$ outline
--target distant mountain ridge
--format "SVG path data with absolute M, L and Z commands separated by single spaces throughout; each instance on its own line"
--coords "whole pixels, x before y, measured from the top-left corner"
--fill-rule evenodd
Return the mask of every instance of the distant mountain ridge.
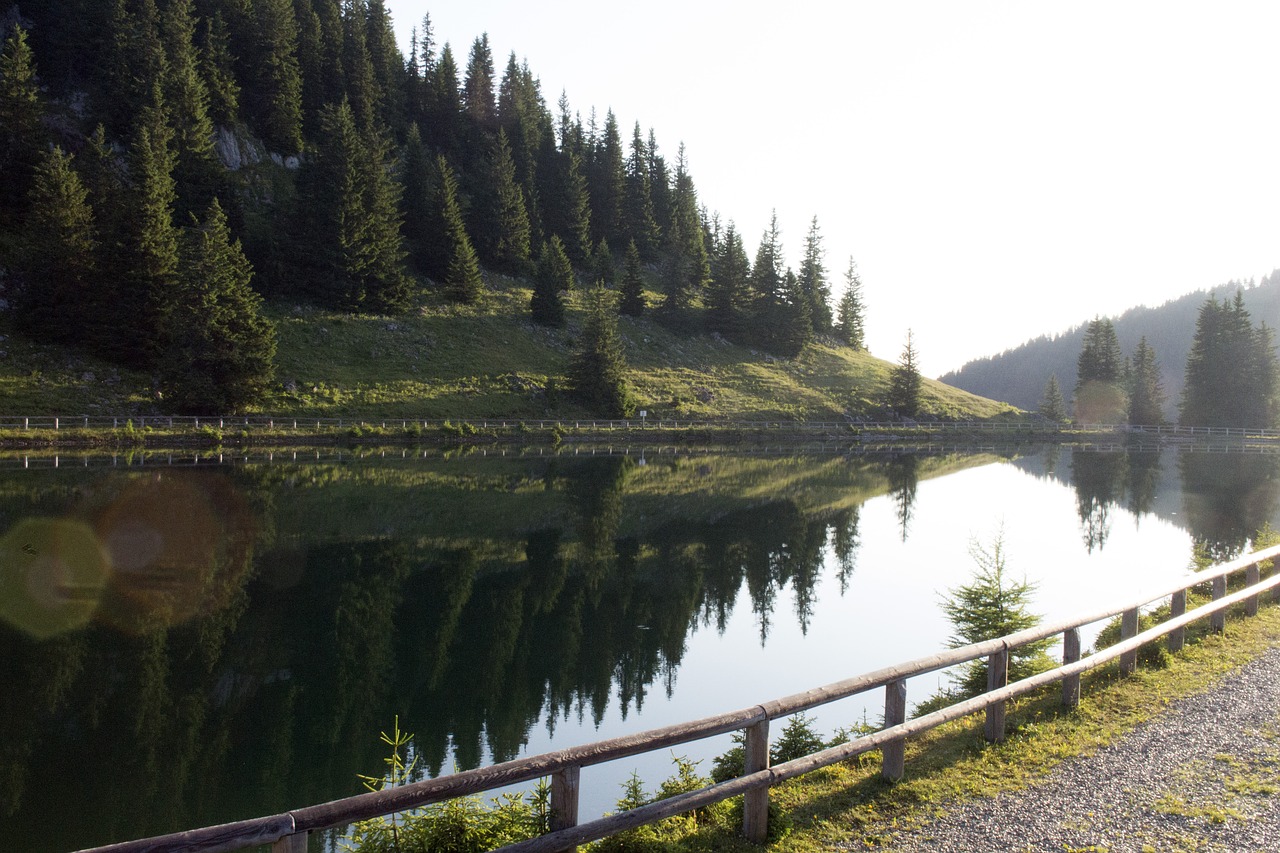
M 1232 299 L 1239 289 L 1256 326 L 1261 320 L 1274 329 L 1280 324 L 1280 268 L 1255 284 L 1233 281 L 1185 295 L 1157 307 L 1137 307 L 1111 318 L 1124 355 L 1130 357 L 1142 337 L 1153 347 L 1161 367 L 1163 387 L 1167 396 L 1166 417 L 1174 419 L 1184 382 L 1185 367 L 1199 311 L 1211 294 L 1220 301 Z M 1087 323 L 1083 323 L 1055 336 L 1041 336 L 994 356 L 973 361 L 938 378 L 940 382 L 1030 411 L 1038 409 L 1050 377 L 1055 375 L 1068 403 L 1076 380 L 1076 366 Z

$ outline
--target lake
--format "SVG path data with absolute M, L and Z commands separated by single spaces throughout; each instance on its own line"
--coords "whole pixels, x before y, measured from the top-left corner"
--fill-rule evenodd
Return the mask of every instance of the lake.
M 1197 550 L 1221 559 L 1240 553 L 1264 524 L 1280 527 L 1280 452 L 1112 451 L 1024 446 L 999 453 L 824 449 L 807 452 L 740 454 L 681 450 L 476 452 L 314 450 L 242 456 L 33 457 L 0 459 L 0 650 L 6 688 L 0 695 L 7 735 L 0 743 L 0 837 L 33 851 L 60 851 L 278 812 L 364 791 L 358 776 L 382 773 L 384 749 L 377 735 L 395 724 L 412 733 L 420 773 L 433 775 L 728 711 L 941 650 L 952 633 L 940 609 L 941 596 L 972 577 L 972 547 L 1002 540 L 1009 571 L 1036 584 L 1032 610 L 1051 620 L 1096 608 L 1188 571 Z M 672 771 L 671 755 L 653 755 L 583 770 L 583 819 L 611 809 L 633 771 L 651 791 Z M 813 713 L 820 734 L 880 717 L 883 699 L 878 691 Z M 681 749 L 705 771 L 730 744 L 727 736 Z M 908 703 L 920 702 L 947 683 L 936 673 L 908 684 Z

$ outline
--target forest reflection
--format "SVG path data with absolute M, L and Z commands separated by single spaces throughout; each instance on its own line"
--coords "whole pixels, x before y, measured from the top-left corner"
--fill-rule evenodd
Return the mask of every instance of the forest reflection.
M 856 576 L 864 503 L 886 495 L 893 503 L 902 540 L 914 535 L 913 510 L 921 481 L 996 458 L 903 454 L 887 457 L 682 457 L 646 462 L 630 457 L 263 465 L 171 472 L 57 472 L 0 480 L 0 518 L 12 526 L 31 516 L 71 519 L 99 531 L 116 565 L 95 618 L 85 627 L 41 640 L 8 625 L 0 626 L 0 652 L 7 689 L 0 693 L 0 713 L 10 726 L 0 745 L 0 833 L 13 839 L 38 822 L 50 828 L 40 849 L 60 850 L 265 814 L 360 792 L 357 774 L 381 765 L 376 735 L 396 714 L 415 735 L 422 773 L 433 775 L 518 756 L 533 727 L 602 720 L 610 708 L 638 714 L 653 690 L 670 692 L 694 628 L 722 632 L 746 594 L 762 646 L 779 620 L 792 620 L 807 632 L 824 571 L 844 597 Z M 1280 457 L 1136 453 L 1036 451 L 1019 463 L 1072 484 L 1086 547 L 1104 549 L 1116 508 L 1144 515 L 1182 482 L 1184 520 L 1205 549 L 1233 556 L 1276 510 Z M 142 561 L 137 543 L 142 529 L 163 532 Z

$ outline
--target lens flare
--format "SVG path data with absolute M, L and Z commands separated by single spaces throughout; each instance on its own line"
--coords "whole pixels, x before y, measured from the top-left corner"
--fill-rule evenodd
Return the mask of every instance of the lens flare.
M 29 518 L 16 523 L 0 540 L 0 618 L 36 638 L 45 639 L 86 624 L 98 609 L 109 572 L 107 557 L 92 529 L 81 523 L 63 519 Z

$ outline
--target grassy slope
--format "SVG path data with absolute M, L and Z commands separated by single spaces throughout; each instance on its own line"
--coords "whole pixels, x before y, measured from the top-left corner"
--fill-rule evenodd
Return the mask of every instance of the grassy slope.
M 277 393 L 259 408 L 260 412 L 284 415 L 435 418 L 591 416 L 560 395 L 544 393 L 549 377 L 561 388 L 583 316 L 575 294 L 570 294 L 569 325 L 561 331 L 537 327 L 528 318 L 529 289 L 520 281 L 490 275 L 491 295 L 481 307 L 461 307 L 425 298 L 419 308 L 403 316 L 355 316 L 300 305 L 275 304 L 269 310 L 279 329 Z M 676 334 L 647 318 L 620 320 L 635 391 L 651 418 L 834 419 L 847 412 L 871 414 L 893 364 L 823 342 L 811 346 L 796 360 L 779 359 L 736 346 L 712 336 Z M 164 401 L 155 399 L 148 375 L 115 367 L 77 353 L 36 345 L 12 334 L 0 343 L 0 410 L 7 414 L 164 414 Z M 925 379 L 924 408 L 931 414 L 968 420 L 1013 414 L 1013 408 Z

